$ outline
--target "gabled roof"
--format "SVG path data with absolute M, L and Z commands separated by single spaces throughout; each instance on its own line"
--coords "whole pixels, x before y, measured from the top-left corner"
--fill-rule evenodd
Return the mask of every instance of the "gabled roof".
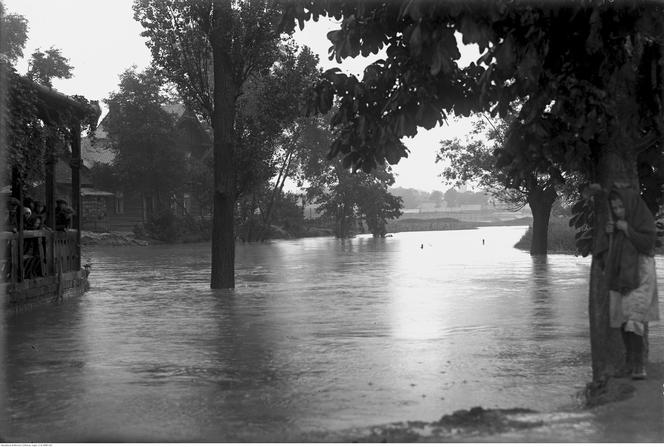
M 72 177 L 71 168 L 69 164 L 71 155 L 67 154 L 58 158 L 55 164 L 55 180 L 56 184 L 72 184 Z M 81 185 L 87 185 L 91 184 L 89 169 L 85 165 L 80 168 L 80 177 Z
M 108 134 L 105 127 L 110 111 L 108 112 L 100 122 L 94 133 L 95 144 L 93 145 L 89 137 L 82 138 L 81 147 L 81 154 L 84 166 L 91 168 L 97 163 L 109 165 L 114 162 L 116 155 L 108 140 Z M 175 103 L 162 106 L 164 110 L 175 115 L 177 127 L 187 122 L 193 122 L 199 125 L 203 132 L 207 134 L 211 134 L 211 130 L 206 123 L 202 123 L 191 109 L 181 103 Z M 211 153 L 211 148 L 207 152 Z

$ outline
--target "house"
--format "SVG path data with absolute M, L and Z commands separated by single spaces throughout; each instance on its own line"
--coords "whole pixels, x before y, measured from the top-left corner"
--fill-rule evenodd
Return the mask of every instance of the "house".
M 148 192 L 122 188 L 117 188 L 108 195 L 102 193 L 100 186 L 97 190 L 91 183 L 85 193 L 89 193 L 90 212 L 97 217 L 105 212 L 105 219 L 97 219 L 89 215 L 88 228 L 95 223 L 107 222 L 103 229 L 110 231 L 132 231 L 135 227 L 146 223 L 156 208 L 155 198 Z M 187 158 L 195 158 L 206 161 L 211 155 L 212 142 L 210 129 L 198 119 L 193 111 L 181 104 L 164 105 L 165 110 L 173 114 L 176 119 L 176 147 L 184 153 Z M 96 165 L 112 166 L 116 156 L 105 127 L 109 114 L 97 126 L 94 136 L 94 143 L 90 137 L 82 138 L 82 153 L 83 165 L 89 170 Z M 171 198 L 171 209 L 178 215 L 208 215 L 212 206 L 193 201 L 192 192 L 184 192 Z

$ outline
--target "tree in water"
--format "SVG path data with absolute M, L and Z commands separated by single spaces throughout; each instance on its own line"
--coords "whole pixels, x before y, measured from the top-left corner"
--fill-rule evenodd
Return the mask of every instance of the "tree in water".
M 362 79 L 329 69 L 311 97 L 310 108 L 326 114 L 331 108 L 334 96 L 339 97 L 339 109 L 332 121 L 339 130 L 331 154 L 343 156 L 349 164 L 369 171 L 384 159 L 395 164 L 406 153 L 397 145 L 402 137 L 415 135 L 419 126 L 430 130 L 450 113 L 467 116 L 472 112 L 487 112 L 507 117 L 515 100 L 523 101 L 516 120 L 522 128 L 512 143 L 522 157 L 534 153 L 609 190 L 617 183 L 639 189 L 638 156 L 660 142 L 664 135 L 663 81 L 664 5 L 648 1 L 620 2 L 599 1 L 575 2 L 516 2 L 505 0 L 490 2 L 425 1 L 363 2 L 318 2 L 285 0 L 283 25 L 286 30 L 322 15 L 343 19 L 339 29 L 329 33 L 333 56 L 339 60 L 384 50 L 386 55 L 366 68 Z M 623 348 L 618 331 L 609 327 L 608 292 L 598 253 L 594 255 L 591 270 L 589 301 L 593 378 L 597 380 L 614 372 L 622 361 Z M 482 55 L 477 61 L 461 69 L 458 63 L 461 56 L 454 33 L 460 33 L 464 44 L 477 44 Z M 601 222 L 607 210 L 605 197 L 595 196 L 592 214 L 584 215 Z M 594 220 L 586 223 L 595 230 L 590 240 L 596 240 L 600 230 Z
M 500 200 L 512 205 L 516 210 L 528 204 L 533 213 L 532 238 L 530 255 L 546 255 L 548 250 L 548 226 L 553 204 L 559 197 L 558 191 L 565 182 L 564 177 L 558 168 L 543 160 L 538 160 L 522 156 L 515 156 L 514 150 L 505 144 L 507 134 L 510 130 L 510 125 L 514 120 L 514 114 L 507 119 L 489 120 L 484 115 L 475 121 L 470 137 L 463 141 L 458 138 L 451 140 L 443 140 L 435 161 L 450 163 L 442 172 L 442 176 L 448 180 L 455 181 L 458 186 L 471 181 Z
M 394 176 L 389 166 L 382 166 L 371 173 L 355 172 L 339 160 L 328 160 L 327 154 L 334 137 L 329 129 L 329 117 L 319 117 L 309 120 L 302 129 L 302 143 L 308 150 L 303 153 L 302 180 L 308 184 L 306 188 L 308 200 L 318 204 L 318 211 L 322 212 L 323 218 L 333 222 L 335 237 L 346 238 L 356 233 L 362 220 L 367 226 L 367 230 L 377 237 L 384 237 L 386 233 L 386 224 L 388 220 L 395 219 L 401 215 L 402 199 L 391 194 L 388 190 L 395 182 Z
M 151 51 L 154 62 L 164 76 L 176 85 L 180 94 L 190 106 L 211 123 L 214 133 L 213 151 L 214 185 L 212 194 L 213 208 L 212 263 L 210 284 L 212 288 L 234 288 L 235 233 L 234 228 L 238 175 L 236 168 L 236 154 L 241 134 L 237 127 L 237 100 L 249 89 L 251 80 L 271 69 L 278 56 L 282 36 L 274 26 L 282 13 L 273 0 L 252 0 L 239 2 L 230 0 L 203 0 L 194 2 L 187 0 L 137 0 L 134 4 L 135 17 L 145 29 L 142 35 L 148 38 L 147 44 Z

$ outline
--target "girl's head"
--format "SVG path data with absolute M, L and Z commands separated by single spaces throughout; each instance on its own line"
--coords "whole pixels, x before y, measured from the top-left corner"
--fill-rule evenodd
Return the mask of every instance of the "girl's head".
M 626 215 L 625 206 L 621 196 L 613 190 L 609 195 L 609 200 L 611 208 L 613 215 L 616 219 L 625 219 Z

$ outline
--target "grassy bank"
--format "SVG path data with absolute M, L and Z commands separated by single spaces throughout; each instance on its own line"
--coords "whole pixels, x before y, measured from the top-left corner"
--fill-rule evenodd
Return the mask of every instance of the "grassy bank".
M 483 222 L 463 221 L 454 218 L 444 217 L 427 219 L 419 218 L 401 218 L 387 223 L 386 228 L 389 233 L 420 231 L 443 231 L 454 230 L 475 229 L 479 227 L 494 226 L 506 226 L 529 225 L 532 221 L 531 217 L 502 221 Z
M 453 218 L 445 218 L 423 219 L 408 218 L 404 219 L 399 219 L 387 223 L 386 228 L 387 232 L 392 233 L 400 232 L 423 231 L 442 231 L 451 230 L 474 229 L 478 227 L 476 223 L 468 222 L 463 222 Z
M 575 233 L 574 229 L 569 227 L 569 217 L 551 217 L 548 230 L 548 252 L 552 254 L 575 254 L 576 250 L 574 237 Z M 522 250 L 529 251 L 531 246 L 532 236 L 532 224 L 514 247 Z

